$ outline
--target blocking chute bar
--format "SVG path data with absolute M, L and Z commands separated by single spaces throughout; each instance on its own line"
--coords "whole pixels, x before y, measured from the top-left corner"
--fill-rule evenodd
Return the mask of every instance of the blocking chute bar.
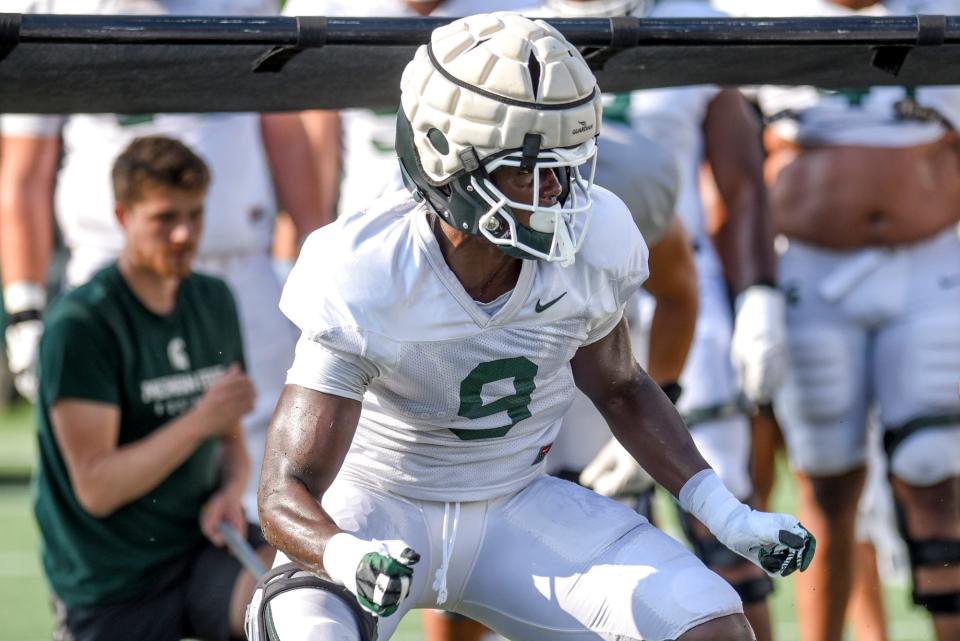
M 98 112 L 122 113 L 297 110 L 306 108 L 391 107 L 399 103 L 399 74 L 418 46 L 428 40 L 431 31 L 451 18 L 92 16 L 70 15 L 0 14 L 0 111 L 49 113 Z M 960 84 L 960 16 L 891 16 L 886 17 L 641 19 L 633 18 L 550 19 L 585 54 L 605 92 L 708 83 L 727 85 L 760 84 L 810 84 L 828 88 L 898 85 Z

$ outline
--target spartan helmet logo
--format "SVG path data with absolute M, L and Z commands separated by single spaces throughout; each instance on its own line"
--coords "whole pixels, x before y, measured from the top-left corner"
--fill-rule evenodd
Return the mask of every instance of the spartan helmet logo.
M 169 342 L 167 349 L 168 360 L 173 368 L 180 371 L 184 371 L 190 369 L 190 362 L 186 351 L 184 338 L 176 337 Z

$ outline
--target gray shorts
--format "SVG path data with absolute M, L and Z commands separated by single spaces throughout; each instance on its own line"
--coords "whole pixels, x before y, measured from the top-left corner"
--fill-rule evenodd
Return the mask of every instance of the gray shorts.
M 175 641 L 186 638 L 208 641 L 226 641 L 230 640 L 229 607 L 234 585 L 242 568 L 239 562 L 224 548 L 217 548 L 208 542 L 185 558 L 170 566 L 146 592 L 130 600 L 107 605 L 67 607 L 54 595 L 55 627 L 52 638 L 56 641 Z M 258 527 L 249 526 L 247 539 L 255 549 L 266 544 Z

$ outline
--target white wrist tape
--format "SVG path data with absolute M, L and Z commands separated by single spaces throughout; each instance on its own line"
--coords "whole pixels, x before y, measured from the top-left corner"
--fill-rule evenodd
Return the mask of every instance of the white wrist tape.
M 331 580 L 346 587 L 352 594 L 357 594 L 356 577 L 357 571 L 363 557 L 374 548 L 373 543 L 356 537 L 345 532 L 341 532 L 330 538 L 325 547 L 323 557 L 323 565 Z
M 699 472 L 690 478 L 683 486 L 678 497 L 681 507 L 704 524 L 721 542 L 727 540 L 727 527 L 733 517 L 745 511 L 749 512 L 750 508 L 733 495 L 713 470 L 708 468 Z

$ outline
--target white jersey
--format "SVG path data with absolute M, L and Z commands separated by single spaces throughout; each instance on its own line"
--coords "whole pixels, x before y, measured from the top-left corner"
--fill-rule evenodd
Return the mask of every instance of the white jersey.
M 337 210 L 339 215 L 358 211 L 384 194 L 400 189 L 403 185 L 394 144 L 397 107 L 380 109 L 345 109 L 340 111 L 344 150 L 340 191 Z M 288 0 L 284 8 L 284 16 L 304 16 L 309 15 L 367 17 L 421 17 L 402 0 Z M 446 0 L 430 13 L 431 17 L 460 17 L 474 14 L 508 10 L 521 12 L 536 0 Z
M 114 159 L 134 138 L 149 135 L 170 135 L 183 141 L 202 157 L 211 169 L 211 182 L 206 203 L 205 230 L 200 243 L 200 258 L 269 252 L 277 209 L 257 114 L 154 114 L 142 115 L 80 114 L 68 116 L 3 115 L 0 125 L 3 134 L 39 136 L 63 136 L 64 160 L 57 179 L 54 208 L 66 245 L 75 253 L 87 251 L 105 259 L 120 252 L 123 236 L 115 220 L 110 174 Z M 33 0 L 23 10 L 30 12 L 74 14 L 139 14 L 268 15 L 275 12 L 275 4 L 269 0 L 211 0 L 201 3 L 184 0 Z
M 431 226 L 431 217 L 404 191 L 382 198 L 361 214 L 349 215 L 310 235 L 284 289 L 280 307 L 308 339 L 340 353 L 364 359 L 379 372 L 367 389 L 356 434 L 340 475 L 381 486 L 388 491 L 416 499 L 462 501 L 484 500 L 515 492 L 543 473 L 543 463 L 575 391 L 569 362 L 580 347 L 604 337 L 620 321 L 624 304 L 647 277 L 647 248 L 624 204 L 609 191 L 594 188 L 594 217 L 574 265 L 566 268 L 546 261 L 523 261 L 519 280 L 503 306 L 491 317 L 468 294 L 446 264 Z
M 914 104 L 931 109 L 955 126 L 960 126 L 960 89 L 953 87 L 922 87 L 911 90 L 901 87 L 872 87 L 830 91 L 807 86 L 790 87 L 768 86 L 758 89 L 757 99 L 773 130 L 782 138 L 807 146 L 840 145 L 883 147 L 912 146 L 932 142 L 944 134 L 948 127 L 938 120 L 924 120 L 898 116 L 897 105 Z M 827 0 L 799 0 L 779 2 L 748 0 L 714 0 L 716 4 L 736 15 L 764 17 L 815 16 L 831 17 L 930 14 L 960 14 L 960 0 L 894 0 L 878 3 L 860 10 L 853 10 Z

